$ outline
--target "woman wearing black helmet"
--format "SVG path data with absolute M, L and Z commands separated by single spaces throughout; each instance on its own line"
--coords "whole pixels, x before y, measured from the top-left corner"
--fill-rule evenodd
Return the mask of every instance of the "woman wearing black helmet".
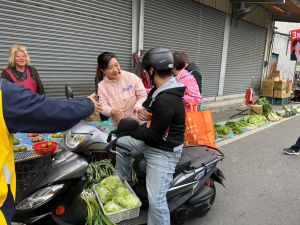
M 143 104 L 144 110 L 140 112 L 141 119 L 146 119 L 151 114 L 151 122 L 149 127 L 140 127 L 127 136 L 120 138 L 118 142 L 131 148 L 132 150 L 128 156 L 121 157 L 117 155 L 117 165 L 116 163 L 117 174 L 124 180 L 131 181 L 131 157 L 143 153 L 147 163 L 146 174 L 146 180 L 149 204 L 148 220 L 147 225 L 170 225 L 170 215 L 166 195 L 172 180 L 175 168 L 180 159 L 184 140 L 185 118 L 185 113 L 183 99 L 185 87 L 175 79 L 172 72 L 173 66 L 173 56 L 169 49 L 161 48 L 153 48 L 146 52 L 142 60 L 144 68 L 155 84 L 155 88 L 151 90 L 147 99 Z

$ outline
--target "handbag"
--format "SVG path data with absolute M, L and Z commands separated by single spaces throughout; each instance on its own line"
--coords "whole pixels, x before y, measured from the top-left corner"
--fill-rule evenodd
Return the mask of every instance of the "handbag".
M 195 107 L 193 107 L 192 103 L 190 103 L 191 111 L 192 112 L 186 112 L 186 119 L 185 123 L 186 127 L 185 132 L 185 139 L 184 141 L 186 146 L 202 145 L 210 147 L 217 149 L 216 144 L 215 132 L 213 119 L 211 110 L 207 110 L 195 111 Z

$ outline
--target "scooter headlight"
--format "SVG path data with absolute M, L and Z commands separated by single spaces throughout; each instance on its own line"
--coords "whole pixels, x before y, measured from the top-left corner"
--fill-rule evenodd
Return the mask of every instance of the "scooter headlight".
M 48 201 L 53 198 L 55 194 L 61 190 L 64 186 L 64 184 L 57 184 L 59 185 L 54 185 L 47 187 L 44 188 L 34 193 L 19 203 L 16 207 L 17 210 L 27 210 L 29 209 L 38 207 Z
M 80 144 L 85 141 L 85 140 L 91 136 L 91 134 L 83 133 L 82 134 L 78 133 L 74 133 L 70 130 L 69 130 L 65 133 L 64 138 L 64 142 L 66 147 L 70 149 L 74 149 Z

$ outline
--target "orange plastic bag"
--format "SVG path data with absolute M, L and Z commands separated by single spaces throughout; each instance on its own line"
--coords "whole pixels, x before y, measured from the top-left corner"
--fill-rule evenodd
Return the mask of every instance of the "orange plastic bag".
M 191 112 L 186 112 L 186 120 L 185 125 L 186 123 L 185 138 L 185 144 L 186 146 L 197 145 L 204 145 L 209 147 L 216 148 L 215 132 L 213 119 L 211 110 L 207 110 L 195 111 L 193 106 L 190 103 L 191 108 Z

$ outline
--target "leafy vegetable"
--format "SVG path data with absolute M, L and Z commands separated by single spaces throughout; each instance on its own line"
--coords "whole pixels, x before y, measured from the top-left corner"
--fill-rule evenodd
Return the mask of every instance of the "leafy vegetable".
M 104 206 L 104 210 L 109 213 L 121 211 L 123 208 L 124 210 L 124 208 L 113 201 L 111 201 L 107 202 Z
M 232 134 L 233 132 L 231 128 L 223 125 L 217 124 L 214 125 L 215 128 L 216 136 L 222 138 L 228 137 L 227 136 L 228 134 Z
M 269 103 L 265 97 L 263 98 L 258 99 L 255 103 L 256 104 L 262 105 L 263 113 L 263 114 L 269 121 L 273 121 L 274 122 L 278 121 L 283 118 L 281 117 L 280 117 L 273 111 L 272 107 Z
M 257 127 L 258 127 L 267 122 L 268 121 L 265 116 L 261 115 L 247 115 L 249 116 L 245 116 L 241 118 L 240 122 L 243 123 L 252 124 L 256 126 Z
M 105 203 L 111 200 L 113 196 L 113 193 L 105 187 L 103 187 L 99 185 L 97 187 L 96 185 L 96 190 L 102 202 Z
M 94 194 L 91 190 L 85 189 L 81 194 L 82 199 L 86 202 L 87 206 L 87 216 L 85 225 L 114 225 L 102 212 Z
M 130 194 L 132 193 L 126 188 L 124 187 L 120 187 L 118 188 L 117 188 L 115 192 L 115 196 L 120 196 Z
M 109 191 L 114 192 L 117 188 L 122 187 L 124 186 L 122 182 L 118 176 L 110 176 L 106 178 L 101 181 L 100 184 L 101 187 L 106 187 Z
M 107 160 L 103 160 L 90 163 L 88 167 L 86 172 L 87 176 L 87 186 L 88 188 L 92 187 L 93 184 L 98 183 L 103 179 L 110 176 L 115 174 L 115 170 L 113 166 L 110 161 L 106 159 Z
M 126 188 L 118 176 L 111 176 L 102 180 L 96 187 L 96 191 L 99 196 L 99 197 L 104 204 L 104 211 L 110 213 L 119 211 L 125 208 L 130 209 L 138 207 L 142 204 L 141 203 L 140 199 L 133 194 L 132 194 L 130 190 Z
M 245 126 L 241 123 L 230 121 L 229 121 L 225 123 L 225 126 L 230 127 L 234 133 L 235 134 L 239 134 L 243 133 L 243 129 Z
M 117 203 L 123 207 L 129 209 L 135 208 L 141 205 L 141 203 L 138 197 L 137 197 L 132 194 L 126 194 L 124 195 L 120 195 L 113 198 L 113 201 Z

